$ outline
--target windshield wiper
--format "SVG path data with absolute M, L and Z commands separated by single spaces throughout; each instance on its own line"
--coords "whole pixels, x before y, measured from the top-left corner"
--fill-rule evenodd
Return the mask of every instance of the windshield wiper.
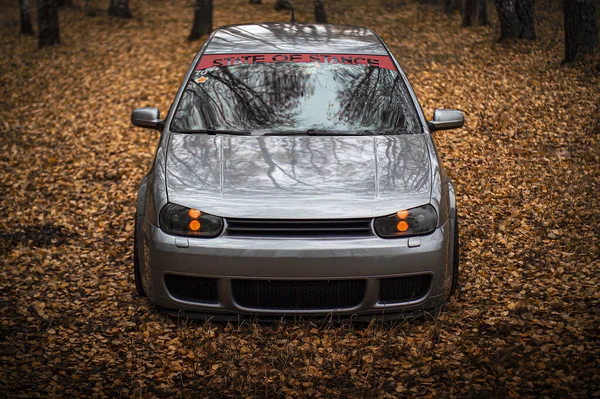
M 322 136 L 353 136 L 358 134 L 351 132 L 337 131 L 333 130 L 321 129 L 308 129 L 306 132 L 307 135 Z
M 362 133 L 357 133 L 340 131 L 320 129 L 307 129 L 309 130 L 289 131 L 275 132 L 271 132 L 263 134 L 263 136 L 300 136 L 304 135 L 313 136 L 352 136 L 359 135 Z
M 304 131 L 286 131 L 282 132 L 271 132 L 262 134 L 262 136 L 291 136 L 306 135 L 306 132 Z
M 238 135 L 251 135 L 252 133 L 251 131 L 245 130 L 223 130 L 207 129 L 203 129 L 201 130 L 196 130 L 186 131 L 186 133 L 215 135 L 219 134 Z
M 392 128 L 387 129 L 375 130 L 367 130 L 369 129 L 354 131 L 343 131 L 337 130 L 317 129 L 313 129 L 293 131 L 271 132 L 263 134 L 265 136 L 295 136 L 299 135 L 318 136 L 363 136 L 386 135 L 399 135 L 408 133 L 407 129 Z
M 388 128 L 390 129 L 372 130 L 363 130 L 358 132 L 357 134 L 362 135 L 395 135 L 408 134 L 408 130 L 404 129 L 396 128 Z

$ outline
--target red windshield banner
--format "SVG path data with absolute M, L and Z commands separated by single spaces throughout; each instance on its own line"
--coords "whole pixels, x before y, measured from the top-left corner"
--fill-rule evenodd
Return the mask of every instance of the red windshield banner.
M 313 62 L 323 64 L 365 65 L 386 69 L 396 70 L 394 63 L 389 56 L 366 55 L 346 54 L 302 54 L 279 53 L 275 54 L 215 54 L 203 55 L 196 67 L 196 71 L 209 68 L 236 65 L 264 63 L 308 63 Z

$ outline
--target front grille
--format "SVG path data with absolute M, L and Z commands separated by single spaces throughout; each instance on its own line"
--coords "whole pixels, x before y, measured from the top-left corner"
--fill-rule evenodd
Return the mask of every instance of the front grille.
M 168 274 L 165 277 L 166 286 L 171 295 L 177 299 L 191 302 L 214 303 L 218 303 L 217 284 L 217 280 L 213 278 L 204 278 L 169 274 Z
M 342 219 L 296 220 L 260 219 L 243 219 L 227 218 L 227 235 L 243 237 L 357 237 L 372 236 L 371 222 L 371 218 L 351 219 Z
M 278 280 L 232 280 L 232 289 L 235 302 L 246 308 L 265 309 L 301 309 L 305 310 L 316 309 L 337 309 L 354 307 L 360 304 L 365 294 L 366 280 L 304 280 L 300 281 Z
M 380 301 L 392 303 L 413 301 L 421 299 L 428 292 L 431 281 L 431 275 L 429 274 L 395 278 L 380 279 L 379 296 Z

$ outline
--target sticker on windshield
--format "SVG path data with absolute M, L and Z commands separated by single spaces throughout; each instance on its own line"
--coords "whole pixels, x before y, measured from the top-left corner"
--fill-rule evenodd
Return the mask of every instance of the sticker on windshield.
M 205 76 L 201 76 L 200 78 L 196 79 L 196 82 L 199 83 L 204 83 L 209 79 Z
M 197 65 L 196 70 L 203 70 L 207 68 L 249 64 L 268 63 L 315 63 L 318 65 L 322 64 L 359 65 L 365 65 L 384 69 L 397 70 L 390 56 L 370 55 L 342 54 L 291 54 L 279 53 L 277 54 L 214 54 L 204 55 Z

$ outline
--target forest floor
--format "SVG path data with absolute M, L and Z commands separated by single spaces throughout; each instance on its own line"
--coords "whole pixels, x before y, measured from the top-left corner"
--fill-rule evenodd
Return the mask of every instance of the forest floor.
M 137 106 L 156 106 L 166 112 L 186 71 L 202 42 L 186 42 L 193 16 L 192 0 L 131 0 L 132 20 L 107 17 L 104 2 L 92 1 L 98 15 L 86 18 L 79 7 L 61 10 L 61 46 L 37 50 L 35 37 L 19 37 L 17 1 L 3 1 L 0 6 L 0 331 L 0 397 L 62 396 L 147 397 L 283 396 L 360 397 L 420 396 L 427 397 L 600 397 L 600 141 L 600 77 L 592 66 L 560 66 L 563 53 L 562 13 L 554 7 L 538 10 L 538 40 L 498 44 L 495 14 L 491 26 L 463 29 L 458 15 L 448 18 L 439 7 L 398 0 L 327 0 L 329 22 L 367 25 L 381 34 L 404 67 L 429 118 L 436 107 L 463 109 L 467 123 L 462 130 L 435 133 L 439 153 L 457 188 L 462 232 L 461 289 L 439 316 L 416 321 L 388 324 L 319 324 L 300 322 L 220 324 L 171 319 L 133 293 L 132 258 L 133 217 L 137 186 L 150 165 L 158 134 L 130 126 L 130 111 Z M 255 7 L 246 0 L 215 0 L 214 26 L 233 23 L 289 20 L 289 14 L 273 12 L 271 0 Z M 296 0 L 299 21 L 312 21 L 311 0 Z

